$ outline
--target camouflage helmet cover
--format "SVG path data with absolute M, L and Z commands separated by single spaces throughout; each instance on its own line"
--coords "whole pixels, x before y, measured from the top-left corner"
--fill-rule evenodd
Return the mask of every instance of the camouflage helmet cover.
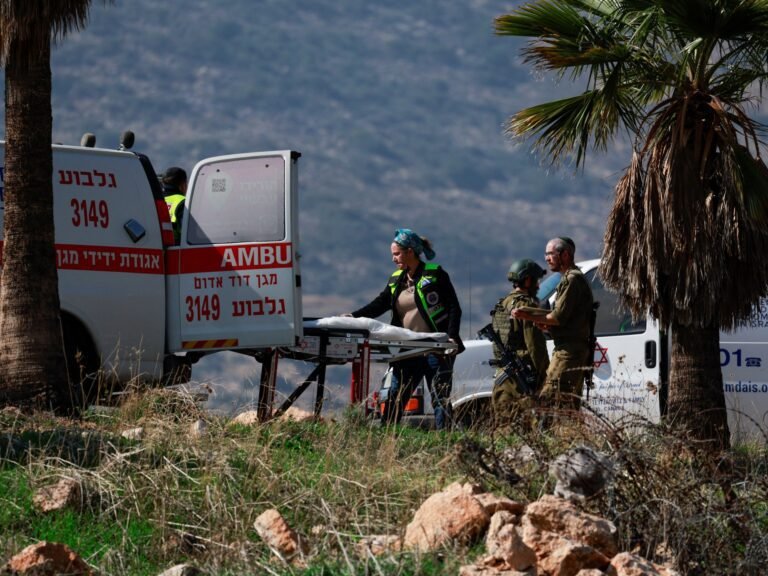
M 508 271 L 508 280 L 517 284 L 524 282 L 525 278 L 532 277 L 537 280 L 547 273 L 546 271 L 540 267 L 537 263 L 529 259 L 522 259 L 513 262 Z

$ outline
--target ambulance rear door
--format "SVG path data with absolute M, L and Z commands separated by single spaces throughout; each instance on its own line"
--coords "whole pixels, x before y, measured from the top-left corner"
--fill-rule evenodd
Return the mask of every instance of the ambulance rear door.
M 297 165 L 300 154 L 291 150 L 213 157 L 200 162 L 193 169 L 186 198 L 180 245 L 167 251 L 168 315 L 168 352 L 246 349 L 294 345 L 303 334 L 298 245 L 298 180 Z

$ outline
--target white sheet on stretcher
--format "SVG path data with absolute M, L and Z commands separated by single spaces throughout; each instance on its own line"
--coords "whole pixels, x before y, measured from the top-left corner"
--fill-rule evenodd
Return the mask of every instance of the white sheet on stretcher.
M 428 339 L 445 343 L 448 339 L 448 335 L 442 332 L 428 333 L 418 332 L 384 323 L 373 319 L 362 317 L 357 318 L 340 316 L 333 316 L 312 320 L 306 320 L 303 324 L 305 328 L 317 327 L 321 328 L 346 329 L 361 329 L 369 331 L 370 338 L 385 341 L 420 340 Z

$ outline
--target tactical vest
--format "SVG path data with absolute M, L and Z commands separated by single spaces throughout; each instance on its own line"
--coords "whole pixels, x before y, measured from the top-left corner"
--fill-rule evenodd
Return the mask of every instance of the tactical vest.
M 432 263 L 425 263 L 421 276 L 414 287 L 417 300 L 420 309 L 426 311 L 431 326 L 434 331 L 438 332 L 437 324 L 440 316 L 445 312 L 445 305 L 440 299 L 438 288 L 438 272 L 440 265 Z M 391 276 L 388 283 L 392 297 L 394 298 L 403 270 L 396 270 Z
M 510 316 L 509 310 L 516 307 L 517 302 L 523 299 L 527 300 L 526 294 L 517 292 L 513 292 L 499 300 L 491 312 L 492 320 L 492 325 L 504 345 L 509 349 L 525 347 L 524 340 L 524 335 L 522 329 L 522 323 L 515 322 Z M 500 359 L 501 353 L 494 344 L 494 355 L 496 359 Z M 510 335 L 516 335 L 515 347 L 510 346 Z M 516 325 L 517 329 L 513 334 Z

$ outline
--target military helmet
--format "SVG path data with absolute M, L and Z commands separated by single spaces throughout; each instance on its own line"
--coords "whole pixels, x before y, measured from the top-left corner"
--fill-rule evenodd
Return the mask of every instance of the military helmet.
M 508 280 L 517 284 L 522 284 L 527 277 L 532 277 L 537 280 L 547 273 L 546 271 L 540 267 L 537 263 L 529 259 L 522 259 L 514 262 L 510 267 L 507 275 Z

